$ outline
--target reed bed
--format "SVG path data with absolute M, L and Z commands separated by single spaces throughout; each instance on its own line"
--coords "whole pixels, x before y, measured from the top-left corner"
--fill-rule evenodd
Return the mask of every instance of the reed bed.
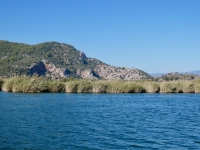
M 160 83 L 159 82 L 149 81 L 138 81 L 138 85 L 139 83 L 145 90 L 145 92 L 150 93 L 159 93 L 160 91 Z
M 43 77 L 17 76 L 12 78 L 4 80 L 0 80 L 0 87 L 3 91 L 12 92 L 36 93 L 47 92 L 55 92 L 78 93 L 200 93 L 200 80 L 186 80 L 166 81 L 161 82 L 151 81 L 126 81 L 118 80 L 120 81 L 114 80 L 85 80 L 81 79 L 73 80 L 60 81 L 56 80 L 51 80 Z
M 66 83 L 66 92 L 69 93 L 91 93 L 92 91 L 93 85 L 92 87 L 92 82 L 88 80 L 73 80 L 75 81 L 70 81 Z
M 66 92 L 71 93 L 200 93 L 200 80 L 187 80 L 167 81 L 160 82 L 152 81 L 130 81 L 102 80 L 96 80 L 92 81 L 88 80 L 72 80 L 68 82 L 66 82 Z
M 117 81 L 95 80 L 97 81 L 83 80 L 76 80 L 74 81 L 70 81 L 66 83 L 66 92 L 73 93 L 141 93 L 145 92 L 145 89 L 143 87 L 138 84 L 134 82 Z
M 11 92 L 15 92 L 32 93 L 50 92 L 64 92 L 65 90 L 65 84 L 59 81 L 55 80 L 51 80 L 46 78 L 40 77 L 21 76 L 17 76 L 6 80 L 2 87 L 3 92 L 4 91 Z
M 200 93 L 200 80 L 198 79 L 194 80 L 180 80 L 176 81 L 162 82 L 160 84 L 160 93 Z

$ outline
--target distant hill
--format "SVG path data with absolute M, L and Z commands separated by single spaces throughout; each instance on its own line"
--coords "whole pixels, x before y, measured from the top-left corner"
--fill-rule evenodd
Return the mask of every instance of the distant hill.
M 199 78 L 199 76 L 195 74 L 186 74 L 188 73 L 183 74 L 176 72 L 172 73 L 170 73 L 163 75 L 160 77 L 154 77 L 154 80 L 159 81 L 165 81 L 180 80 L 191 80 Z
M 67 44 L 55 42 L 46 42 L 34 45 L 30 45 L 21 43 L 17 43 L 5 41 L 0 41 L 0 77 L 10 77 L 14 74 L 36 75 L 49 77 L 50 78 L 64 78 L 73 77 L 77 78 L 98 79 L 113 79 L 132 80 L 153 79 L 150 75 L 143 71 L 135 68 L 129 68 L 112 66 L 105 63 L 99 60 L 94 58 L 90 58 L 86 57 L 85 53 L 75 49 L 73 46 Z
M 184 72 L 182 73 L 192 74 L 196 74 L 200 76 L 200 70 L 194 70 L 196 71 Z
M 199 76 L 200 76 L 200 70 L 194 70 L 196 71 L 184 72 L 178 72 L 181 74 L 195 74 Z M 167 73 L 153 73 L 149 75 L 152 75 L 150 76 L 157 77 L 161 77 L 163 75 L 169 74 Z

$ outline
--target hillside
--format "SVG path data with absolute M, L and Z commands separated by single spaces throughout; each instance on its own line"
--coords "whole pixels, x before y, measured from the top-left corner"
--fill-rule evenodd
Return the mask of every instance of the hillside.
M 85 54 L 81 51 L 77 50 L 72 46 L 67 44 L 55 42 L 47 42 L 35 45 L 31 45 L 20 43 L 16 43 L 5 41 L 0 41 L 0 77 L 9 77 L 15 74 L 21 75 L 24 74 L 28 75 L 32 75 L 36 74 L 40 76 L 44 76 L 52 78 L 58 78 L 73 77 L 80 78 L 99 79 L 97 78 L 104 79 L 116 79 L 131 80 L 152 79 L 152 77 L 143 71 L 138 69 L 132 68 L 128 68 L 112 66 L 105 63 L 99 60 L 92 58 L 87 58 Z
M 200 77 L 196 74 L 186 74 L 188 73 L 183 74 L 176 72 L 172 73 L 170 73 L 163 75 L 160 77 L 154 77 L 155 80 L 160 81 L 166 81 L 181 80 L 191 80 L 199 78 Z

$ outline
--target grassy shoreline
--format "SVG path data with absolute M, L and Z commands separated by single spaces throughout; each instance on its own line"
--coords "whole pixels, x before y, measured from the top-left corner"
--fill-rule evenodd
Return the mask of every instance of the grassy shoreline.
M 82 80 L 84 79 L 71 80 L 64 82 L 56 80 L 53 80 L 42 77 L 19 76 L 17 76 L 12 78 L 6 79 L 0 79 L 0 90 L 7 92 L 11 92 L 34 93 L 52 92 L 56 93 L 58 92 L 75 93 L 200 93 L 200 80 L 187 80 L 165 81 L 161 82 L 151 81 L 128 81 L 106 80 Z

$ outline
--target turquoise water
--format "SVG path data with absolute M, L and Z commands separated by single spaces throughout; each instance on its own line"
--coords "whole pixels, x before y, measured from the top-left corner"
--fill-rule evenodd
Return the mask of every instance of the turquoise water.
M 200 149 L 200 94 L 68 94 L 64 93 L 54 94 L 21 94 L 0 92 L 0 149 L 82 149 L 95 149 L 99 150 L 110 149 Z

